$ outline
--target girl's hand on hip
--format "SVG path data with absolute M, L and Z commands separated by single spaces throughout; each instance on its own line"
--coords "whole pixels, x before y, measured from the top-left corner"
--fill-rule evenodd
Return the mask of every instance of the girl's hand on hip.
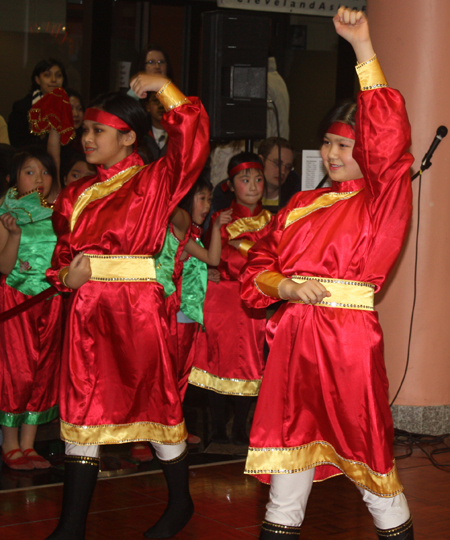
M 330 297 L 331 293 L 325 288 L 323 284 L 315 280 L 308 280 L 301 283 L 297 283 L 290 279 L 286 279 L 285 281 L 282 281 L 279 287 L 279 294 L 282 299 L 298 301 L 299 300 L 308 304 L 315 304 L 322 301 L 326 297 Z
M 81 252 L 76 255 L 70 264 L 68 273 L 64 281 L 67 287 L 71 289 L 77 289 L 86 283 L 91 278 L 92 274 L 91 270 L 90 261 L 88 257 L 87 257 Z

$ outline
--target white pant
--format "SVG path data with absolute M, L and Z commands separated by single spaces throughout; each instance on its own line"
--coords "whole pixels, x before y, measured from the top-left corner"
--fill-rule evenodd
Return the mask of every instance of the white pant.
M 307 502 L 311 491 L 314 477 L 314 468 L 299 473 L 271 475 L 270 498 L 266 508 L 265 519 L 273 523 L 290 526 L 300 526 L 304 519 Z M 408 505 L 405 497 L 402 493 L 394 497 L 380 497 L 358 486 L 358 490 L 362 493 L 363 499 L 373 518 L 375 526 L 381 529 L 389 529 L 397 527 L 406 522 L 410 516 Z
M 183 453 L 187 446 L 185 441 L 176 445 L 164 445 L 156 443 L 151 443 L 155 450 L 157 457 L 162 461 L 169 461 L 175 459 Z M 88 457 L 97 458 L 99 457 L 99 451 L 100 447 L 97 445 L 90 445 L 84 446 L 65 443 L 65 451 L 66 455 L 84 456 Z

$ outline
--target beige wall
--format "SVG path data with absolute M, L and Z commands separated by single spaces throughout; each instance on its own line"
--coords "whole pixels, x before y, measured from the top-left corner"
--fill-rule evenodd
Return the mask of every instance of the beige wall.
M 440 125 L 450 126 L 449 90 L 450 86 L 450 33 L 448 24 L 450 20 L 450 2 L 443 0 L 428 2 L 416 0 L 368 0 L 368 13 L 371 24 L 372 39 L 390 85 L 401 90 L 405 98 L 412 129 L 412 152 L 416 159 L 412 171 L 417 170 Z M 432 160 L 433 166 L 423 174 L 421 198 L 416 310 L 412 335 L 410 363 L 404 385 L 395 404 L 400 405 L 424 406 L 450 404 L 450 319 L 446 295 L 446 285 L 450 270 L 450 172 L 449 168 L 450 140 L 450 135 L 440 145 Z M 378 306 L 385 337 L 386 361 L 391 387 L 391 398 L 395 394 L 403 374 L 406 362 L 408 337 L 413 297 L 413 279 L 417 220 L 418 180 L 413 183 L 414 197 L 414 215 L 411 230 L 403 256 Z

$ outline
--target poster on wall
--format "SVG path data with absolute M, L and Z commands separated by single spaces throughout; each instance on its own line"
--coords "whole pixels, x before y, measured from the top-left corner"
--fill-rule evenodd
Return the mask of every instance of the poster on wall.
M 334 0 L 309 0 L 305 1 L 295 0 L 217 0 L 217 6 L 223 8 L 240 9 L 258 11 L 263 11 L 306 15 L 333 16 L 341 5 L 354 9 L 366 11 L 366 0 L 347 0 L 345 3 Z

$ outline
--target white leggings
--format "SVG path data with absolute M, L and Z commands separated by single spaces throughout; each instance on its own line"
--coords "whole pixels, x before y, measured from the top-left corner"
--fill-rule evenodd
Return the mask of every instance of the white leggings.
M 314 477 L 314 468 L 299 473 L 275 475 L 271 475 L 270 498 L 266 508 L 265 519 L 273 523 L 290 526 L 300 526 L 304 519 L 307 502 L 311 491 Z M 375 526 L 381 529 L 389 529 L 397 527 L 406 522 L 410 516 L 408 505 L 405 497 L 402 493 L 394 497 L 380 497 L 358 486 L 358 490 L 362 493 L 363 499 L 373 518 Z
M 174 459 L 181 455 L 185 450 L 187 446 L 185 442 L 175 445 L 165 445 L 151 442 L 152 445 L 158 458 L 162 461 L 169 461 Z M 85 456 L 96 458 L 99 458 L 100 448 L 98 445 L 90 445 L 84 446 L 65 443 L 65 451 L 66 455 Z

